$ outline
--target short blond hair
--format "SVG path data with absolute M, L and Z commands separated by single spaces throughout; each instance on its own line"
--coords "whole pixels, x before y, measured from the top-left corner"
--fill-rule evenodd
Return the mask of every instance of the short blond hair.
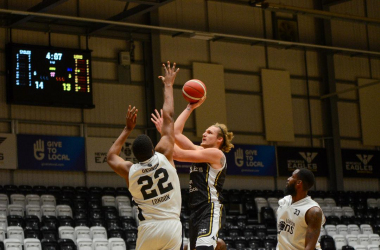
M 224 124 L 216 123 L 212 126 L 215 126 L 219 128 L 218 137 L 222 137 L 223 139 L 223 141 L 221 145 L 220 146 L 220 150 L 221 150 L 226 153 L 228 153 L 234 146 L 231 142 L 234 136 L 233 137 L 233 132 L 229 132 L 227 126 Z

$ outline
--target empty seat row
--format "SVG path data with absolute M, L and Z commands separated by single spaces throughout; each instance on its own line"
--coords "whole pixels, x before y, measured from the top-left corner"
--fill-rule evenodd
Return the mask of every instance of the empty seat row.
M 353 234 L 357 235 L 361 234 L 365 234 L 370 235 L 368 234 L 373 234 L 373 230 L 371 226 L 367 224 L 361 224 L 360 227 L 358 225 L 354 224 L 346 225 L 341 224 L 337 225 L 326 225 L 325 224 L 324 229 L 327 235 L 331 235 L 330 236 L 338 234 L 342 235 Z
M 108 240 L 106 239 L 96 239 L 92 240 L 88 239 L 78 239 L 75 245 L 75 242 L 69 239 L 61 239 L 57 241 L 45 240 L 40 241 L 37 239 L 26 239 L 23 241 L 16 239 L 6 239 L 1 245 L 4 245 L 4 249 L 0 247 L 0 249 L 11 250 L 77 250 L 75 249 L 82 250 L 126 250 L 127 246 L 124 240 L 119 238 L 112 238 Z M 135 242 L 131 241 L 132 242 L 127 242 L 128 246 L 128 250 L 135 249 Z

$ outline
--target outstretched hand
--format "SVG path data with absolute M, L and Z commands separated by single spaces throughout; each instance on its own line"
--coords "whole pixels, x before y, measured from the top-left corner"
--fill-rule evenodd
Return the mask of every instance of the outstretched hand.
M 164 63 L 163 66 L 165 70 L 165 76 L 161 76 L 157 77 L 160 78 L 164 84 L 166 84 L 173 85 L 177 74 L 179 70 L 179 68 L 175 69 L 176 65 L 176 63 L 174 62 L 172 67 L 171 68 L 170 63 L 171 62 L 167 61 L 167 67 Z
M 157 130 L 161 135 L 161 130 L 163 122 L 163 117 L 162 119 L 163 114 L 163 110 L 162 109 L 160 110 L 161 114 L 156 110 L 158 109 L 155 109 L 156 116 L 153 112 L 151 115 L 152 116 L 151 120 L 155 125 Z
M 137 118 L 138 109 L 135 108 L 135 105 L 132 109 L 131 106 L 132 105 L 129 105 L 127 114 L 126 119 L 126 129 L 131 130 L 129 131 L 133 130 L 136 124 Z

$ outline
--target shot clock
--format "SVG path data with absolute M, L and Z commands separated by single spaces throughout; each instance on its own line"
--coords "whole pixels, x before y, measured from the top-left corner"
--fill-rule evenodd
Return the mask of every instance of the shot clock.
M 7 103 L 11 104 L 34 105 L 63 107 L 82 108 L 94 108 L 92 94 L 91 69 L 91 50 L 84 50 L 20 44 L 19 44 L 9 43 L 6 49 L 6 63 L 7 69 L 6 73 L 7 81 Z

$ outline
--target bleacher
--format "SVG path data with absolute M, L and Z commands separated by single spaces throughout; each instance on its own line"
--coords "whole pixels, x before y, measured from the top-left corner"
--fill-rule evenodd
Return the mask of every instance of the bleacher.
M 130 194 L 127 188 L 97 187 L 63 187 L 25 186 L 6 185 L 0 188 L 0 250 L 133 250 L 136 246 L 138 219 L 138 209 L 132 204 Z M 310 191 L 309 195 L 319 203 L 326 217 L 326 224 L 321 228 L 320 242 L 323 250 L 365 249 L 370 250 L 379 249 L 380 241 L 380 196 L 374 192 L 336 192 Z M 224 203 L 226 210 L 225 222 L 218 236 L 223 239 L 230 250 L 268 250 L 275 249 L 277 242 L 277 226 L 275 212 L 278 206 L 278 200 L 284 196 L 283 191 L 263 190 L 240 190 L 232 189 L 223 191 Z M 181 189 L 182 199 L 181 219 L 183 226 L 184 237 L 185 243 L 189 236 L 189 209 L 187 205 L 188 189 Z

